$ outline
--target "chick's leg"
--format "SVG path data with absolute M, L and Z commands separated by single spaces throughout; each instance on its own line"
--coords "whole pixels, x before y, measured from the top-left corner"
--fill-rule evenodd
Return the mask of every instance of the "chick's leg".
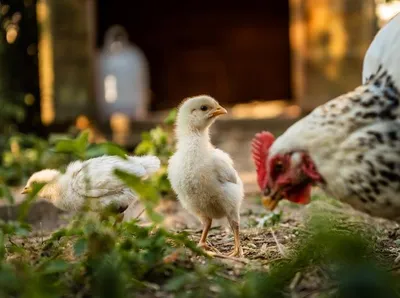
M 237 219 L 233 219 L 228 217 L 228 220 L 230 225 L 233 232 L 234 238 L 234 247 L 233 251 L 229 254 L 229 256 L 238 257 L 243 257 L 243 251 L 241 247 L 240 241 L 239 228 L 239 220 Z
M 209 247 L 206 241 L 208 233 L 212 223 L 212 219 L 207 217 L 202 217 L 201 220 L 203 225 L 203 229 L 202 233 L 198 246 L 206 249 L 209 248 Z

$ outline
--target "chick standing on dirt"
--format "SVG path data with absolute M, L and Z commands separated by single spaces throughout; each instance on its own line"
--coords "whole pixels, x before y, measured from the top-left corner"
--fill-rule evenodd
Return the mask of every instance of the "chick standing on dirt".
M 180 105 L 176 124 L 177 152 L 169 159 L 168 175 L 172 186 L 184 208 L 198 217 L 203 225 L 203 231 L 198 245 L 204 248 L 208 248 L 206 241 L 207 235 L 212 223 L 212 219 L 227 217 L 234 234 L 234 249 L 230 256 L 242 256 L 239 234 L 239 227 L 240 217 L 239 210 L 244 194 L 242 182 L 234 168 L 233 163 L 229 155 L 213 146 L 210 141 L 209 128 L 218 116 L 228 112 L 211 97 L 203 95 L 189 98 Z

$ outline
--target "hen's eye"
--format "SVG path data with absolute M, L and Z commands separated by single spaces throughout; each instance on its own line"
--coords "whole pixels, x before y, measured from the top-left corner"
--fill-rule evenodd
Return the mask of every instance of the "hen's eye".
M 208 107 L 204 105 L 199 108 L 203 111 L 207 111 L 208 109 Z
M 283 169 L 283 164 L 280 162 L 279 162 L 275 164 L 275 168 L 274 169 L 276 173 L 281 172 Z

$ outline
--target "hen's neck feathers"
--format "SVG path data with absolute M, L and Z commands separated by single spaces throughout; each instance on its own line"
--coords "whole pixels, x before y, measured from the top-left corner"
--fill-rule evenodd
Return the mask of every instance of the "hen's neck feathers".
M 366 53 L 363 64 L 362 78 L 364 84 L 368 82 L 371 75 L 375 75 L 382 68 L 387 71 L 388 75 L 390 75 L 398 88 L 400 87 L 400 69 L 399 65 L 400 53 L 400 14 L 397 14 L 394 18 L 387 23 L 377 34 L 374 38 Z
M 400 114 L 399 106 L 400 94 L 386 74 L 382 76 L 378 76 L 367 84 L 359 87 L 353 91 L 330 101 L 323 105 L 317 108 L 310 114 L 293 125 L 280 137 L 272 144 L 270 151 L 271 155 L 288 153 L 296 151 L 304 151 L 308 153 L 316 164 L 322 163 L 326 164 L 330 161 L 335 162 L 334 157 L 341 143 L 352 133 L 362 128 L 377 122 L 387 121 L 391 121 L 399 118 Z

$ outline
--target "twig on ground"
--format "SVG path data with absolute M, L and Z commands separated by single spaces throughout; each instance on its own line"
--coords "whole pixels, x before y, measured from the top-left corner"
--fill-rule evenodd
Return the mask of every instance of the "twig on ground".
M 14 246 L 19 247 L 19 245 L 14 242 L 13 241 L 11 237 L 8 237 L 8 241 Z
M 44 242 L 44 235 L 42 221 L 40 221 L 40 229 L 41 243 L 42 245 Z
M 144 213 L 145 209 L 144 207 L 135 218 L 136 219 L 137 219 Z
M 207 252 L 208 255 L 212 257 L 224 259 L 230 260 L 245 264 L 247 264 L 250 262 L 246 259 L 242 258 L 238 258 L 221 254 L 216 253 L 212 252 Z
M 296 288 L 302 277 L 302 273 L 301 272 L 297 272 L 295 276 L 290 284 L 289 288 L 290 288 L 291 292 L 292 291 Z
M 218 254 L 221 254 L 221 252 L 208 241 L 207 240 L 207 244 L 209 248 L 213 251 Z
M 335 285 L 327 285 L 327 286 L 320 288 L 312 290 L 309 292 L 299 297 L 304 298 L 310 297 L 314 294 L 318 294 L 331 291 L 336 289 L 337 286 Z
M 286 254 L 284 250 L 283 246 L 278 240 L 272 228 L 270 228 L 270 231 L 277 246 L 279 253 L 284 257 L 286 257 Z

